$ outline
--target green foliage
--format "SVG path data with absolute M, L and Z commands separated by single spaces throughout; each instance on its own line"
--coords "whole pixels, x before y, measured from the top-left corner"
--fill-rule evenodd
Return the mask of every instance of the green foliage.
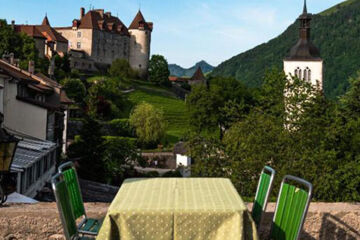
M 121 85 L 119 81 L 113 78 L 109 78 L 102 80 L 98 80 L 92 84 L 92 85 L 88 90 L 88 95 L 86 99 L 89 114 L 95 117 L 100 119 L 107 120 L 120 117 L 124 105 L 124 101 L 121 90 Z
M 55 72 L 54 72 L 56 79 L 64 79 L 65 77 L 69 77 L 71 73 L 70 62 L 70 60 L 68 54 L 65 54 L 62 58 L 60 55 L 56 55 L 55 58 Z
M 129 137 L 133 136 L 133 130 L 131 126 L 130 127 L 129 119 L 114 119 L 109 122 L 110 127 L 113 129 L 114 133 L 118 136 L 122 136 Z
M 360 157 L 360 120 L 359 111 L 360 101 L 358 92 L 360 77 L 351 80 L 351 87 L 345 96 L 341 98 L 341 103 L 333 102 L 325 98 L 323 94 L 317 91 L 316 87 L 298 79 L 294 79 L 285 83 L 283 74 L 274 70 L 266 75 L 262 88 L 252 92 L 254 101 L 249 112 L 242 112 L 241 108 L 228 108 L 234 110 L 226 113 L 237 119 L 231 123 L 222 140 L 210 138 L 200 134 L 190 135 L 188 144 L 191 155 L 195 163 L 192 167 L 192 176 L 221 177 L 229 177 L 243 197 L 253 197 L 255 193 L 259 175 L 264 165 L 271 165 L 277 172 L 273 196 L 276 196 L 282 177 L 287 174 L 298 176 L 312 182 L 314 186 L 314 200 L 323 201 L 360 201 L 360 193 L 359 163 Z M 284 92 L 286 97 L 277 96 L 276 93 L 284 96 Z M 229 105 L 237 105 L 233 103 Z
M 220 122 L 219 109 L 223 105 L 223 100 L 217 88 L 212 88 L 209 91 L 205 85 L 199 85 L 193 87 L 191 94 L 187 96 L 186 100 L 186 104 L 189 112 L 189 119 L 191 128 L 198 132 L 205 131 L 213 131 L 218 128 L 219 120 Z
M 154 144 L 158 143 L 164 137 L 167 125 L 167 123 L 164 118 L 163 111 L 154 107 L 154 106 L 148 103 L 144 102 L 136 106 L 130 117 L 129 121 L 131 126 L 135 128 L 139 141 L 145 144 Z
M 132 139 L 125 138 L 119 137 L 106 137 L 104 143 L 104 151 L 102 154 L 102 159 L 106 173 L 105 176 L 107 183 L 118 184 L 122 182 L 125 178 L 127 169 L 133 168 L 135 164 L 141 161 L 140 154 L 136 147 L 136 142 Z
M 177 98 L 165 90 L 156 88 L 145 88 L 142 86 L 141 90 L 137 90 L 129 94 L 128 98 L 132 106 L 134 106 L 143 102 L 146 102 L 154 106 L 155 108 L 163 110 L 165 120 L 168 124 L 168 127 L 166 129 L 166 137 L 165 141 L 171 144 L 174 144 L 180 140 L 184 135 L 188 129 L 188 113 L 186 107 L 185 102 Z
M 166 59 L 163 56 L 159 55 L 153 55 L 150 60 L 149 65 L 149 80 L 160 85 L 169 86 L 171 86 L 169 79 L 170 72 L 168 68 L 168 63 Z
M 312 41 L 320 50 L 325 66 L 324 87 L 326 97 L 334 98 L 345 93 L 349 85 L 348 78 L 355 75 L 359 68 L 360 56 L 360 42 L 358 36 L 360 29 L 360 1 L 347 1 L 341 5 L 323 13 L 318 15 L 313 15 L 311 35 Z M 227 76 L 231 76 L 251 87 L 259 87 L 262 83 L 262 77 L 267 70 L 275 66 L 280 70 L 284 66 L 282 61 L 288 54 L 292 46 L 294 46 L 298 40 L 298 31 L 299 23 L 295 22 L 289 26 L 287 30 L 279 36 L 246 52 L 240 54 L 224 62 L 212 71 L 212 75 Z
M 137 72 L 131 68 L 131 67 L 128 61 L 124 59 L 116 59 L 112 64 L 110 68 L 109 69 L 109 73 L 111 77 L 116 78 L 123 79 L 127 79 L 136 78 L 137 76 Z
M 15 58 L 19 58 L 21 63 L 22 67 L 27 69 L 29 60 L 33 60 L 33 61 L 37 62 L 38 58 L 38 52 L 35 46 L 35 41 L 23 33 L 19 34 L 12 30 L 11 26 L 7 24 L 6 20 L 0 20 L 0 57 L 5 53 L 14 53 Z
M 68 156 L 71 158 L 79 158 L 79 162 L 80 166 L 79 173 L 81 177 L 87 179 L 97 181 L 103 181 L 105 176 L 100 173 L 104 173 L 105 169 L 102 160 L 102 155 L 104 148 L 104 140 L 101 134 L 101 126 L 99 122 L 90 116 L 86 116 L 84 120 L 80 135 L 76 142 L 71 145 L 68 150 Z
M 194 86 L 192 92 L 187 96 L 186 102 L 190 115 L 189 119 L 191 128 L 198 132 L 212 132 L 217 131 L 220 125 L 222 130 L 226 130 L 231 123 L 239 119 L 250 110 L 250 106 L 254 104 L 254 100 L 249 90 L 241 83 L 232 78 L 226 78 L 218 77 L 210 80 L 210 86 L 209 88 L 204 85 Z
M 64 83 L 63 81 L 63 86 L 69 98 L 72 99 L 78 103 L 79 103 L 83 102 L 86 95 L 86 90 L 85 86 L 80 79 L 75 79 L 69 78 L 71 79 L 65 79 Z

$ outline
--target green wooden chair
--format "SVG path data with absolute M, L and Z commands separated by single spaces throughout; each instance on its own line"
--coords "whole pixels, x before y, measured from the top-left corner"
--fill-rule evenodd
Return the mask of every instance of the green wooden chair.
M 304 223 L 310 203 L 312 195 L 312 184 L 302 179 L 292 176 L 288 175 L 284 177 L 282 182 L 277 202 L 270 235 L 270 239 L 277 240 L 296 240 L 298 239 Z
M 73 162 L 68 162 L 58 166 L 59 173 L 63 174 L 66 185 L 69 191 L 70 201 L 73 210 L 73 214 L 76 220 L 82 218 L 78 226 L 78 232 L 86 234 L 96 236 L 98 233 L 102 223 L 102 220 L 88 218 L 86 214 L 79 183 L 77 174 Z
M 257 188 L 255 199 L 253 205 L 252 211 L 252 215 L 253 219 L 258 227 L 259 227 L 262 219 L 263 213 L 265 212 L 270 194 L 272 187 L 274 178 L 276 174 L 275 170 L 270 167 L 266 166 L 265 166 L 260 175 L 260 177 Z
M 52 186 L 56 200 L 57 205 L 62 224 L 66 240 L 89 240 L 95 238 L 91 238 L 80 236 L 77 228 L 75 218 L 73 214 L 72 207 L 68 200 L 69 194 L 64 178 L 62 174 L 58 173 L 52 179 Z

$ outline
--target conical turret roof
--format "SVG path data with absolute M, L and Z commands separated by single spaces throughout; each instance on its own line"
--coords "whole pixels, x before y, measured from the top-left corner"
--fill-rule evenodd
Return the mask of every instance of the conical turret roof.
M 47 15 L 46 15 L 43 20 L 42 23 L 42 25 L 45 25 L 50 26 L 49 19 L 48 21 Z
M 146 30 L 152 30 L 148 23 L 146 21 L 141 11 L 139 10 L 137 14 L 132 22 L 129 27 L 129 29 L 135 29 L 144 28 Z

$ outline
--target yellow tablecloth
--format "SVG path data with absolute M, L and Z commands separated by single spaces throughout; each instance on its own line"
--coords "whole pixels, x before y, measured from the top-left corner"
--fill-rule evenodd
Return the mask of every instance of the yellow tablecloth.
M 129 179 L 124 182 L 116 197 L 110 206 L 97 238 L 99 240 L 118 239 L 127 240 L 223 240 L 258 239 L 255 225 L 245 205 L 230 180 L 215 178 L 154 178 L 152 179 Z

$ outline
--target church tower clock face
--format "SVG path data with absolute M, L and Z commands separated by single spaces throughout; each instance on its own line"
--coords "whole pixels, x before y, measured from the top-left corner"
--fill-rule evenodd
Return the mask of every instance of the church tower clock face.
M 323 88 L 323 61 L 321 57 L 318 48 L 311 42 L 310 38 L 310 34 L 311 30 L 310 25 L 312 18 L 312 14 L 308 13 L 307 10 L 306 0 L 305 0 L 304 4 L 303 13 L 299 16 L 298 20 L 300 24 L 299 33 L 299 39 L 295 46 L 292 47 L 288 56 L 284 60 L 284 71 L 290 80 L 292 77 L 296 77 L 302 80 L 307 81 L 315 85 L 319 86 L 321 91 Z

